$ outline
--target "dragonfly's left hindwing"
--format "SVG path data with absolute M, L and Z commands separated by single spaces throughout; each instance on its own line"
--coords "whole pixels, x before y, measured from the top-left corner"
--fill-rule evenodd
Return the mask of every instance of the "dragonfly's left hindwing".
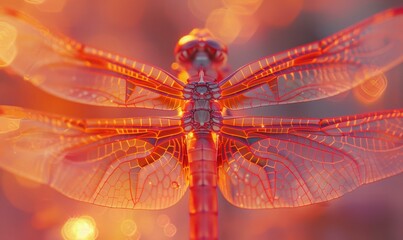
M 14 173 L 42 183 L 47 184 L 71 198 L 104 206 L 120 208 L 147 209 L 159 209 L 168 207 L 179 201 L 187 189 L 188 183 L 188 170 L 183 130 L 179 120 L 164 118 L 95 119 L 89 120 L 72 119 L 14 107 L 0 106 L 0 167 Z

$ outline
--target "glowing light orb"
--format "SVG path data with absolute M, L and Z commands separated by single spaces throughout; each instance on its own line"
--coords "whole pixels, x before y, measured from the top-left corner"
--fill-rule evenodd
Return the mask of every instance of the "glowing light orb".
M 92 240 L 97 238 L 98 232 L 95 221 L 92 217 L 88 216 L 80 216 L 82 217 L 74 218 L 70 218 L 64 225 L 61 232 L 63 239 L 68 240 Z
M 170 237 L 174 237 L 175 233 L 176 235 L 177 230 L 176 226 L 174 224 L 171 223 L 167 224 L 164 228 L 164 233 L 166 236 L 172 238 Z
M 136 224 L 133 220 L 129 219 L 124 219 L 126 220 L 123 220 L 120 226 L 121 231 L 125 236 L 130 237 L 135 235 L 137 230 L 137 226 Z
M 169 216 L 165 215 L 166 214 L 163 214 L 159 215 L 157 219 L 157 223 L 160 227 L 164 227 L 168 225 L 170 223 L 170 219 Z

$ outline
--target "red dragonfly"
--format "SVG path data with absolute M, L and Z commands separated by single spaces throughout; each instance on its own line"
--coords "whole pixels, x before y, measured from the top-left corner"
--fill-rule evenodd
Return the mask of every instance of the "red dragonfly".
M 175 117 L 156 117 L 93 119 L 75 119 L 9 106 L 0 106 L 0 166 L 12 172 L 49 185 L 67 196 L 78 200 L 108 207 L 138 209 L 162 209 L 176 204 L 190 187 L 190 239 L 218 239 L 217 216 L 217 186 L 228 201 L 238 207 L 255 209 L 304 206 L 337 198 L 361 185 L 400 173 L 403 169 L 402 145 L 403 123 L 403 110 L 392 110 L 361 115 L 319 119 L 307 119 L 225 115 L 223 110 L 238 110 L 270 105 L 294 103 L 316 100 L 342 93 L 372 78 L 379 76 L 403 61 L 403 32 L 397 30 L 403 26 L 403 8 L 386 11 L 324 39 L 255 61 L 225 77 L 222 70 L 227 58 L 227 48 L 204 29 L 196 29 L 179 40 L 175 50 L 177 63 L 184 69 L 189 77 L 184 81 L 159 68 L 87 46 L 60 35 L 53 34 L 35 20 L 15 10 L 0 9 L 1 31 L 9 33 L 9 41 L 3 40 L 1 60 L 9 56 L 7 68 L 41 89 L 62 98 L 81 103 L 101 106 L 166 110 L 168 116 L 177 111 L 181 112 Z

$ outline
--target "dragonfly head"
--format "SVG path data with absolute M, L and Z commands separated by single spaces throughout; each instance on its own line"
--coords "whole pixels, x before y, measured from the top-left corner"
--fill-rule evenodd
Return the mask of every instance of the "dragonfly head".
M 181 65 L 187 69 L 192 68 L 198 69 L 208 67 L 220 68 L 224 66 L 226 62 L 227 58 L 227 47 L 214 37 L 209 30 L 205 29 L 201 29 L 195 28 L 189 34 L 182 37 L 178 42 L 175 48 L 176 61 Z

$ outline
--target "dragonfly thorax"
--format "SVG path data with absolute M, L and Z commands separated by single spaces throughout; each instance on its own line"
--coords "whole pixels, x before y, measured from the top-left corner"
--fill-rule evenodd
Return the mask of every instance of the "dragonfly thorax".
M 217 100 L 221 96 L 219 85 L 204 76 L 204 72 L 200 70 L 199 76 L 195 76 L 198 80 L 189 81 L 184 90 L 184 97 L 189 101 L 184 105 L 182 121 L 185 131 L 219 131 L 222 119 L 221 108 Z

